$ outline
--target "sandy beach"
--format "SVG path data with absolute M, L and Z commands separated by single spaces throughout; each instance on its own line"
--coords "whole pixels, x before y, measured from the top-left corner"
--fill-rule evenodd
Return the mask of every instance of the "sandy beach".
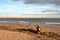
M 44 34 L 37 34 L 36 31 L 36 27 L 34 26 L 27 26 L 21 25 L 23 26 L 16 24 L 0 24 L 0 40 L 60 40 L 60 28 L 55 27 L 51 27 L 43 26 L 42 24 L 42 28 L 47 32 L 52 33 L 48 35 Z M 26 30 L 27 29 L 29 30 Z M 52 35 L 51 36 L 51 34 L 52 34 Z

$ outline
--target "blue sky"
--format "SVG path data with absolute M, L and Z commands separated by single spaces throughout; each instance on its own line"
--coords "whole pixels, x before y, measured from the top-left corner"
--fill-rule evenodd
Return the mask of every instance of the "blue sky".
M 7 17 L 11 18 L 9 17 L 14 18 L 42 18 L 40 17 L 49 18 L 60 18 L 60 4 L 56 3 L 49 3 L 49 2 L 47 3 L 43 2 L 45 3 L 37 3 L 39 4 L 35 3 L 34 4 L 34 0 L 33 1 L 33 3 L 31 3 L 29 2 L 31 1 L 27 2 L 23 0 L 18 1 L 20 0 L 16 1 L 10 0 L 0 0 L 0 17 L 4 17 L 7 18 Z

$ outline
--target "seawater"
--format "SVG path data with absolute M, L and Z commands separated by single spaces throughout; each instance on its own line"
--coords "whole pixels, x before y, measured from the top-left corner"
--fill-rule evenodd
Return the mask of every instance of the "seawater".
M 24 19 L 26 18 L 22 19 L 0 19 L 0 25 L 2 23 L 3 25 L 3 23 L 7 24 L 5 23 L 9 24 L 7 23 L 13 24 L 26 25 L 36 25 L 34 24 L 39 23 L 46 26 L 59 27 L 60 27 L 60 18 L 51 18 L 41 19 L 37 18 L 39 19 L 36 18 L 32 19 L 34 18 L 28 19 L 30 18 Z

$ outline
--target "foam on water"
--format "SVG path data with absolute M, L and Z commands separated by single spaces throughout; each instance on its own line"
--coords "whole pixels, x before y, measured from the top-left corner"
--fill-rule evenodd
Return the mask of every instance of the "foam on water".
M 44 24 L 60 24 L 60 23 L 54 22 L 47 22 Z
M 48 26 L 56 27 L 60 27 L 60 22 L 45 22 L 45 25 Z

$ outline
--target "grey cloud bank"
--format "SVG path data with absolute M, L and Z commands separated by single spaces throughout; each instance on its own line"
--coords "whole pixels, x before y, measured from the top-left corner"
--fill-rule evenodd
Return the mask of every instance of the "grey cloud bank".
M 49 3 L 56 4 L 60 4 L 60 0 L 25 0 L 26 3 Z
M 41 12 L 58 12 L 59 14 L 60 10 L 56 10 L 48 9 L 49 10 L 44 10 Z

